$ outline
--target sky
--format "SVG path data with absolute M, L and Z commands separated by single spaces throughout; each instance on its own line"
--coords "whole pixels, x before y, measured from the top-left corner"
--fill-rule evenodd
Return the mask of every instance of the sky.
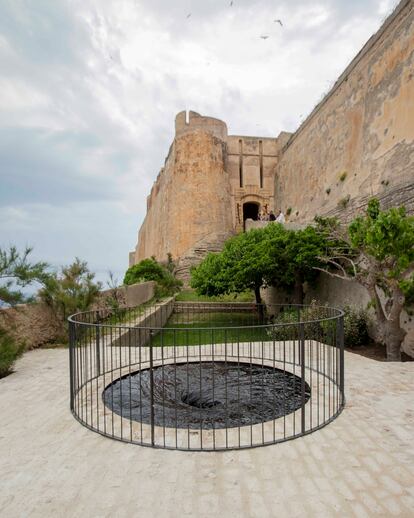
M 191 110 L 226 121 L 230 134 L 266 136 L 277 136 L 280 131 L 294 131 L 328 91 L 345 67 L 398 3 L 392 0 L 210 0 L 0 0 L 0 248 L 15 244 L 21 249 L 27 245 L 33 246 L 32 259 L 46 261 L 54 268 L 69 264 L 77 257 L 87 261 L 90 268 L 105 285 L 110 270 L 121 282 L 128 265 L 128 252 L 135 247 L 139 228 L 145 216 L 147 195 L 163 163 L 174 135 L 174 117 L 180 110 Z

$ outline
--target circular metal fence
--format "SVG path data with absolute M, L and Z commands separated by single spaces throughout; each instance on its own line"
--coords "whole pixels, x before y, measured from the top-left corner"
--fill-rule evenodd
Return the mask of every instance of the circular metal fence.
M 192 303 L 176 302 L 172 299 L 155 305 L 80 313 L 69 317 L 70 355 L 70 403 L 72 414 L 85 426 L 107 437 L 151 447 L 187 450 L 222 450 L 248 448 L 281 442 L 310 433 L 326 425 L 340 413 L 344 405 L 344 347 L 343 314 L 341 310 L 322 306 L 260 305 L 248 303 Z

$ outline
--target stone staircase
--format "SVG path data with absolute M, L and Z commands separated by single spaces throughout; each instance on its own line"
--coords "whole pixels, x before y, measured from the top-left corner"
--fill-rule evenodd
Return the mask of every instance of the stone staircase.
M 221 251 L 226 240 L 234 234 L 230 232 L 225 233 L 212 233 L 205 236 L 194 245 L 184 256 L 179 259 L 175 272 L 175 274 L 179 279 L 183 281 L 184 285 L 188 286 L 190 278 L 190 268 L 200 263 L 209 252 L 217 252 Z

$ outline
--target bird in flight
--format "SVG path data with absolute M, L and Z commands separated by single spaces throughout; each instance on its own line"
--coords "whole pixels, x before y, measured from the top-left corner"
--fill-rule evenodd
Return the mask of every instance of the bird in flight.
M 268 39 L 269 37 L 269 35 L 261 35 L 260 38 L 264 40 Z
M 190 18 L 192 13 L 189 13 L 186 18 L 188 18 L 186 19 Z
M 274 23 L 279 23 L 282 28 L 283 26 L 283 24 L 281 20 L 280 19 L 276 19 L 275 18 Z

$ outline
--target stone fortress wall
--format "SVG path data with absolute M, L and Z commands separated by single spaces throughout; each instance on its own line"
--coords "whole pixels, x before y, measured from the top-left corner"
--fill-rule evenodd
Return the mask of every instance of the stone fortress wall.
M 403 0 L 377 33 L 370 39 L 336 82 L 333 88 L 294 134 L 283 132 L 276 138 L 249 137 L 228 135 L 226 123 L 217 119 L 202 116 L 194 112 L 181 112 L 176 117 L 175 137 L 164 166 L 161 170 L 147 200 L 147 215 L 139 232 L 137 248 L 130 254 L 130 265 L 152 255 L 162 262 L 169 252 L 178 262 L 178 275 L 187 280 L 190 266 L 200 261 L 207 251 L 220 250 L 227 237 L 244 230 L 246 218 L 255 219 L 258 210 L 281 208 L 291 224 L 302 224 L 312 221 L 315 215 L 337 215 L 347 221 L 374 196 L 379 197 L 384 206 L 405 204 L 410 211 L 414 211 L 414 0 Z
M 279 138 L 228 136 L 226 124 L 222 121 L 190 111 L 187 118 L 186 112 L 180 112 L 175 119 L 175 137 L 164 165 L 160 172 L 147 200 L 147 214 L 139 233 L 136 249 L 130 255 L 130 266 L 145 258 L 153 256 L 160 261 L 165 261 L 169 252 L 178 263 L 177 276 L 187 280 L 190 266 L 198 262 L 209 251 L 220 250 L 226 239 L 235 233 L 244 230 L 244 221 L 248 216 L 255 217 L 260 209 L 274 210 L 274 171 L 282 145 L 286 143 L 290 134 L 282 133 Z
M 381 200 L 384 207 L 405 204 L 410 211 L 414 209 L 414 0 L 403 0 L 375 35 L 371 38 L 338 79 L 331 91 L 313 111 L 289 140 L 283 150 L 275 172 L 275 204 L 285 212 L 291 211 L 290 221 L 311 222 L 316 214 L 335 215 L 347 221 L 375 195 Z

